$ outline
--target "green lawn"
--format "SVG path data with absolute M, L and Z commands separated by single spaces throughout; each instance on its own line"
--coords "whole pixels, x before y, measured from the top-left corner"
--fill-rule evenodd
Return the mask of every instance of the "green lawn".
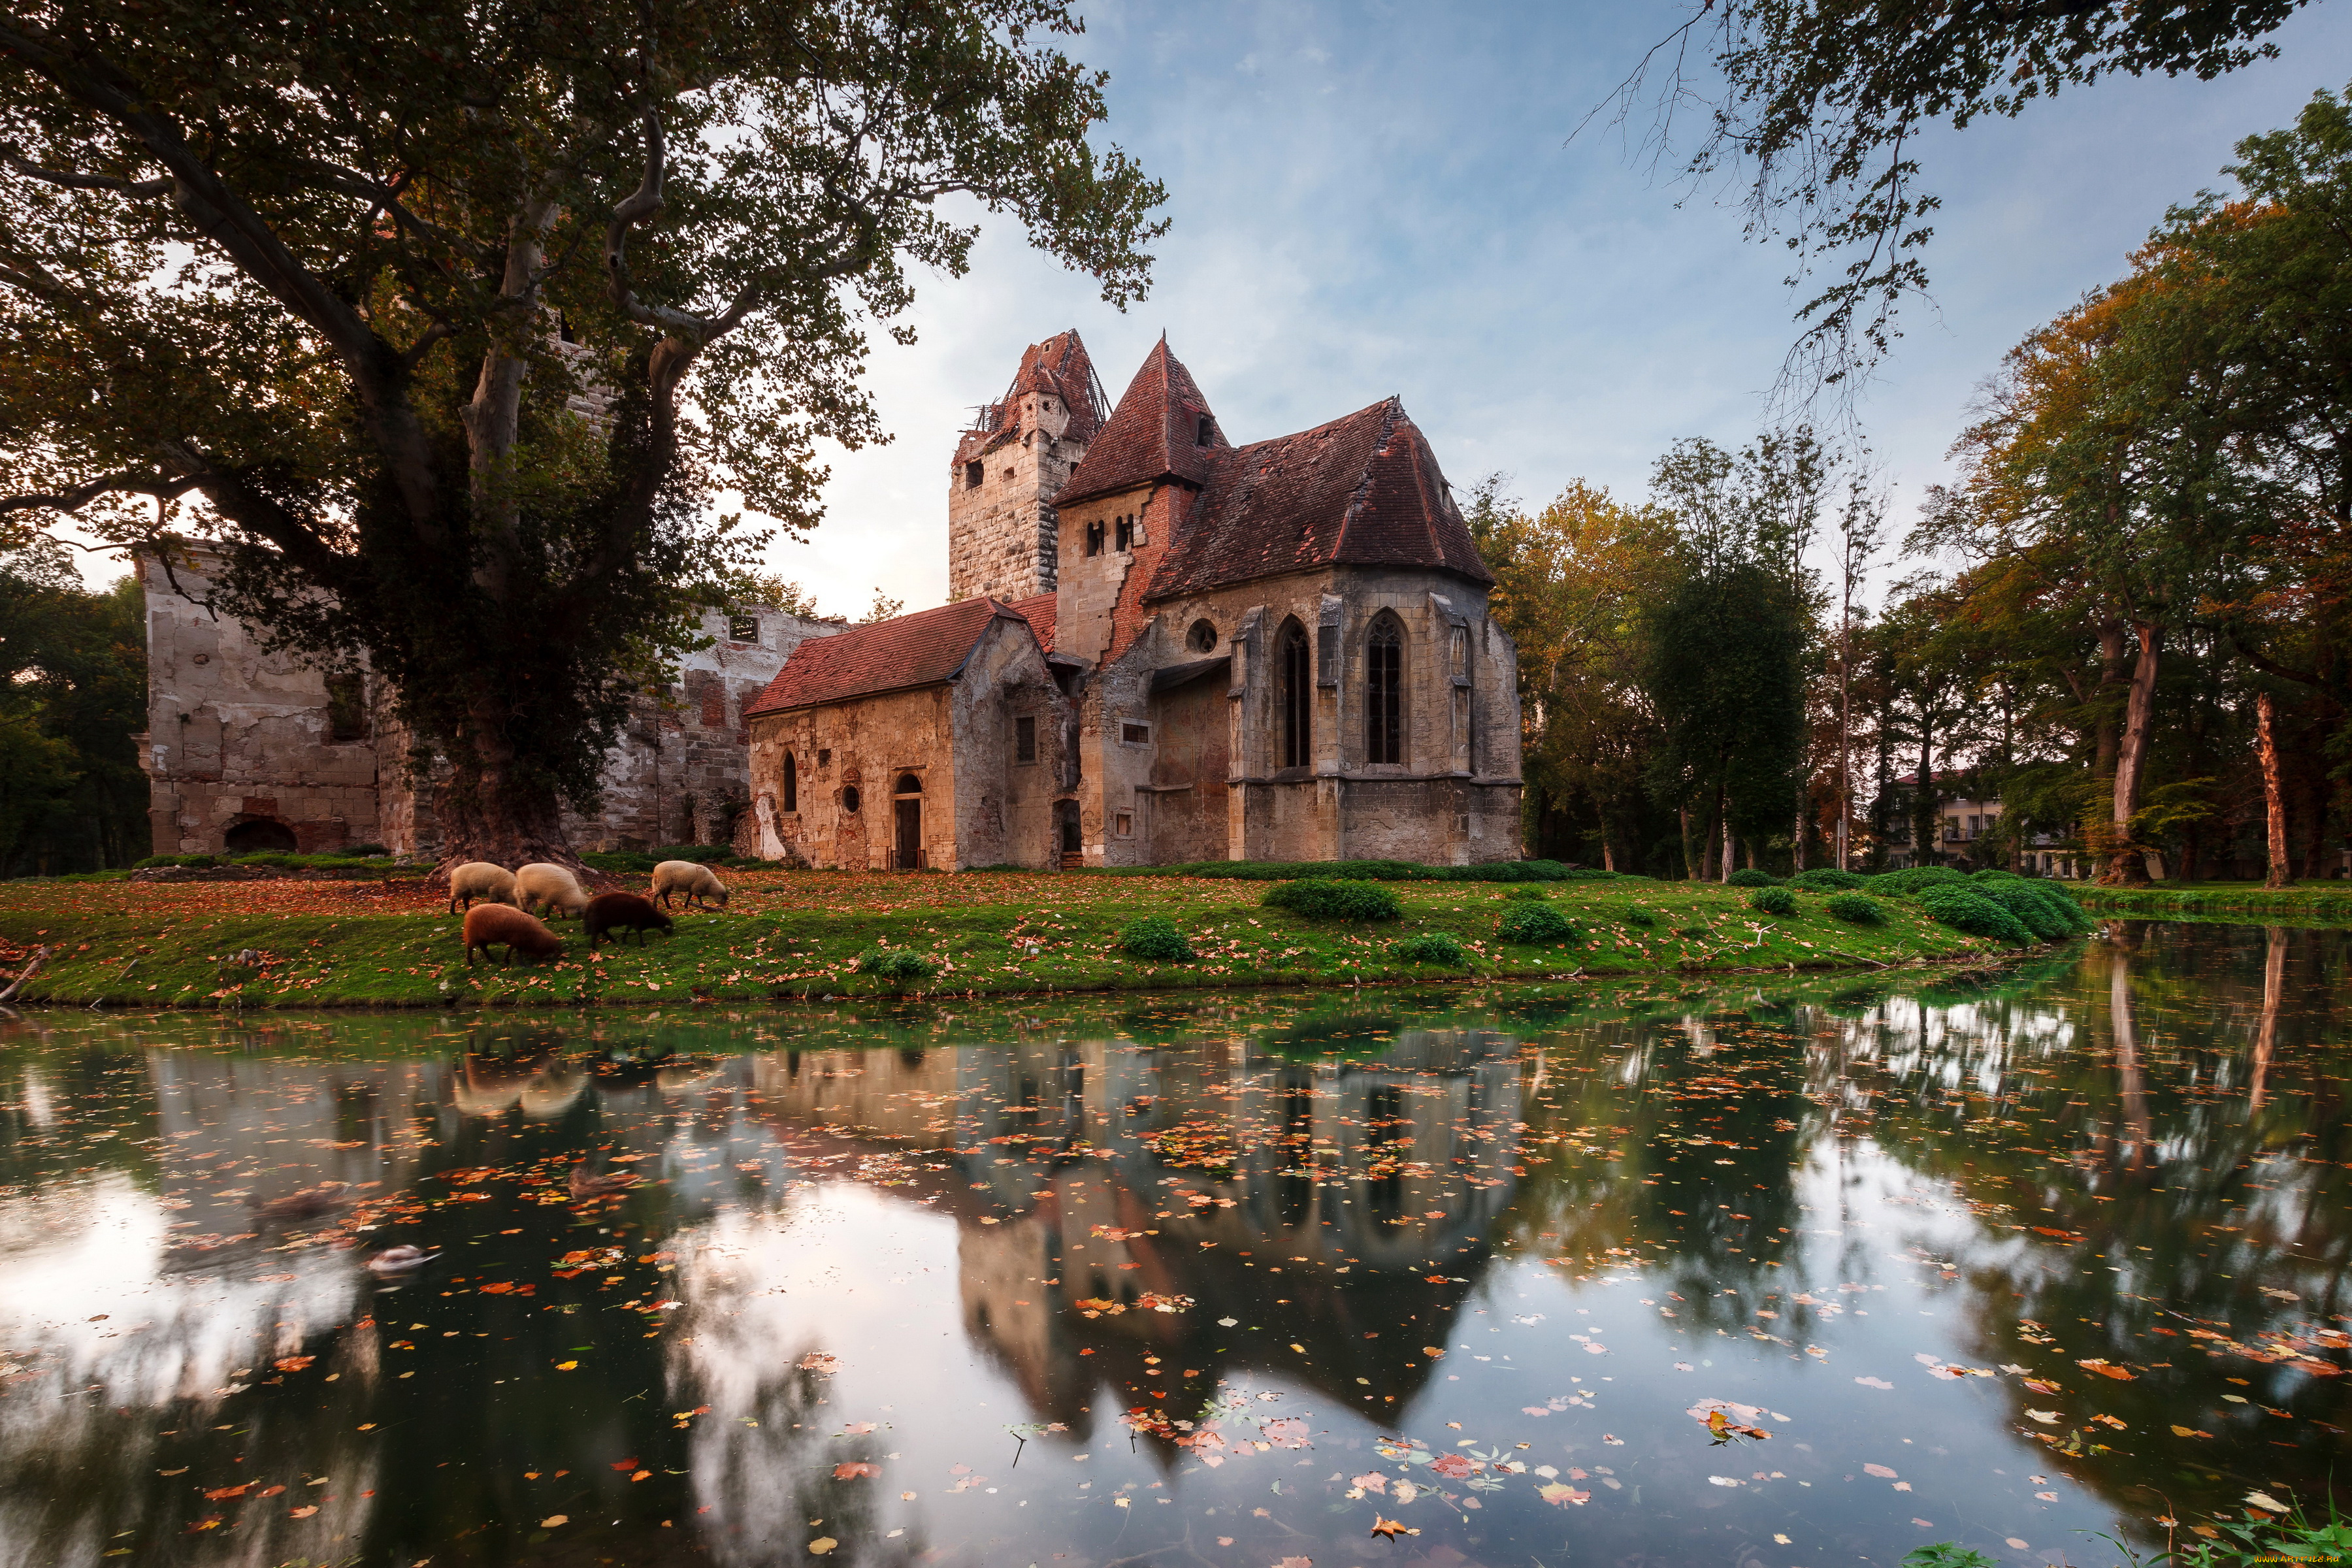
M 1402 922 L 1362 925 L 1308 921 L 1259 905 L 1267 885 L 1183 879 L 998 878 L 973 875 L 772 879 L 731 911 L 680 914 L 674 936 L 589 952 L 573 922 L 559 922 L 568 951 L 547 963 L 466 967 L 456 917 L 409 907 L 394 912 L 240 911 L 230 896 L 199 907 L 144 907 L 138 885 L 81 886 L 70 899 L 44 900 L 39 884 L 9 883 L 0 915 L 9 969 L 35 943 L 58 948 L 19 999 L 37 1003 L 202 1006 L 439 1005 L 457 1001 L 520 1005 L 597 1001 L 751 1000 L 906 994 L 944 995 L 1369 983 L 1451 978 L 1538 979 L 1656 972 L 1859 968 L 1992 953 L 1996 945 L 1929 922 L 1911 900 L 1885 899 L 1888 924 L 1855 928 L 1823 913 L 1823 896 L 1800 892 L 1796 915 L 1774 918 L 1749 909 L 1745 889 L 1639 880 L 1552 885 L 1549 902 L 1580 928 L 1578 941 L 1543 948 L 1500 943 L 1494 933 L 1509 889 L 1488 884 L 1391 884 L 1406 910 Z M 1145 964 L 1118 951 L 1120 931 L 1147 913 L 1169 916 L 1201 954 L 1190 964 Z M 1391 952 L 1397 939 L 1436 931 L 1454 934 L 1473 951 L 1467 969 L 1405 963 Z M 898 984 L 854 970 L 862 952 L 907 949 L 939 965 L 930 979 Z

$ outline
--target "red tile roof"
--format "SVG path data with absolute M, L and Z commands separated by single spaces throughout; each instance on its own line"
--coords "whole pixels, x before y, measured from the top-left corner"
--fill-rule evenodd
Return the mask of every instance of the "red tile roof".
M 1019 620 L 1034 628 L 1036 616 L 992 598 L 981 597 L 861 626 L 833 636 L 808 638 L 796 647 L 767 689 L 744 711 L 745 718 L 940 683 L 957 678 L 982 635 L 1000 617 Z M 1051 625 L 1050 598 L 1047 595 L 1047 626 Z
M 1043 650 L 1049 653 L 1053 651 L 1057 620 L 1057 595 L 1052 592 L 1009 603 L 1009 607 L 1028 621 Z
M 963 434 L 954 461 L 967 462 L 1019 434 L 1018 402 L 1027 393 L 1045 393 L 1060 398 L 1070 413 L 1063 439 L 1089 443 L 1102 427 L 1107 413 L 1091 361 L 1077 332 L 1071 329 L 1027 347 L 1010 386 L 1000 401 L 982 407 L 973 427 Z
M 1149 601 L 1308 568 L 1335 564 L 1414 566 L 1447 571 L 1483 585 L 1493 583 L 1424 437 L 1393 397 L 1338 420 L 1298 434 L 1218 451 L 1203 493 L 1145 593 Z
M 1126 488 L 1172 478 L 1198 487 L 1205 483 L 1217 454 L 1230 450 L 1205 398 L 1184 366 L 1172 356 L 1163 337 L 1152 351 L 1054 502 L 1059 508 Z M 1210 444 L 1196 441 L 1202 418 L 1210 420 Z

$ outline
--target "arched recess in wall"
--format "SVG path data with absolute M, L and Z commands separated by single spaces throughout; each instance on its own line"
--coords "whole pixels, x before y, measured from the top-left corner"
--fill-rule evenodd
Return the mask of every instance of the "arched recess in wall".
M 272 818 L 252 818 L 236 823 L 227 829 L 224 841 L 225 852 L 233 855 L 295 852 L 298 847 L 296 837 L 288 825 Z
M 796 759 L 791 752 L 785 752 L 782 760 L 782 810 L 789 813 L 797 812 L 797 771 Z
M 1365 679 L 1365 759 L 1370 764 L 1395 764 L 1403 762 L 1404 703 L 1403 659 L 1404 628 L 1393 612 L 1383 610 L 1373 620 L 1366 635 Z
M 1310 648 L 1306 630 L 1295 617 L 1285 620 L 1275 640 L 1275 686 L 1276 750 L 1280 768 L 1308 767 L 1312 755 L 1311 716 L 1314 688 Z

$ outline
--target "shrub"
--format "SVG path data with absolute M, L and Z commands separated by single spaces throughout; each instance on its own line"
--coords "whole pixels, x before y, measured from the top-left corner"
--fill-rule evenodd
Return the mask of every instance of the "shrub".
M 1925 910 L 1937 921 L 1965 932 L 2020 945 L 2033 942 L 2033 935 L 2011 911 L 1969 887 L 1930 884 L 1919 890 L 1918 899 Z
M 1779 885 L 1780 879 L 1757 868 L 1744 868 L 1732 871 L 1725 879 L 1727 885 L 1746 888 L 1760 888 Z
M 1501 941 L 1523 944 L 1554 944 L 1576 942 L 1580 935 L 1577 926 L 1549 903 L 1514 902 L 1507 905 L 1497 924 L 1496 934 Z
M 1160 915 L 1150 915 L 1132 922 L 1123 933 L 1120 945 L 1128 955 L 1150 963 L 1177 963 L 1193 962 L 1198 955 L 1189 942 L 1170 919 Z
M 1636 905 L 1627 910 L 1623 916 L 1624 922 L 1629 925 L 1642 927 L 1654 927 L 1657 922 L 1657 915 L 1646 907 Z
M 866 951 L 856 961 L 856 971 L 901 986 L 929 979 L 939 970 L 937 962 L 924 955 L 902 949 Z
M 1830 892 L 1858 890 L 1866 885 L 1867 879 L 1861 875 L 1828 868 L 1817 868 L 1799 873 L 1790 879 L 1790 885 L 1812 891 Z
M 1996 868 L 1984 868 L 1970 873 L 1969 880 L 1979 883 L 2004 880 L 2024 880 L 2016 872 Z
M 614 874 L 650 873 L 656 863 L 655 857 L 643 851 L 583 852 L 580 857 L 583 864 L 594 869 Z
M 1508 900 L 1544 900 L 1551 897 L 1546 889 L 1538 885 L 1528 884 L 1513 887 L 1505 896 Z
M 347 846 L 341 853 L 345 857 L 357 858 L 371 858 L 386 856 L 389 852 L 384 845 L 372 842 Z
M 1283 883 L 1269 890 L 1262 904 L 1314 919 L 1366 921 L 1397 921 L 1402 917 L 1402 909 L 1393 891 L 1375 882 L 1310 879 Z
M 1759 912 L 1775 916 L 1791 916 L 1797 913 L 1798 902 L 1795 894 L 1787 887 L 1777 885 L 1757 887 L 1748 899 L 1749 907 Z
M 1859 925 L 1877 925 L 1885 923 L 1886 914 L 1884 906 L 1876 900 L 1860 892 L 1847 892 L 1835 895 L 1826 900 L 1824 908 L 1831 916 L 1844 922 Z
M 2023 879 L 2013 878 L 1975 882 L 1970 890 L 2006 910 L 2038 940 L 2053 941 L 2073 933 L 2071 924 L 2061 911 L 2043 902 Z
M 1391 944 L 1391 953 L 1402 962 L 1414 963 L 1435 963 L 1457 968 L 1467 967 L 1471 962 L 1469 952 L 1458 939 L 1444 932 L 1429 932 L 1402 940 Z
M 1886 896 L 1911 896 L 1932 884 L 1964 884 L 1969 880 L 1963 874 L 1948 867 L 1930 866 L 1913 868 L 1885 873 L 1872 879 L 1868 886 L 1872 892 Z

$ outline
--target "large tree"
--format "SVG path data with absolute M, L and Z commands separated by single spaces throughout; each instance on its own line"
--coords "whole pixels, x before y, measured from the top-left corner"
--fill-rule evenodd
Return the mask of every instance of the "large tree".
M 1795 258 L 1794 285 L 1825 264 L 1831 274 L 1800 309 L 1806 328 L 1790 354 L 1782 388 L 1801 394 L 1850 380 L 1888 351 L 1900 302 L 1929 282 L 1923 257 L 1939 200 L 1920 187 L 1917 146 L 1929 127 L 2018 115 L 2035 100 L 2111 74 L 2189 74 L 2207 80 L 2277 53 L 2264 39 L 2308 0 L 1695 0 L 1686 18 L 1648 51 L 1612 100 L 1621 118 L 1652 100 L 1659 119 L 1643 146 L 1659 154 L 1674 146 L 1676 113 L 1699 112 L 1704 128 L 1687 156 L 1685 174 L 1702 185 L 1730 171 L 1745 174 L 1750 236 L 1784 246 Z
M 320 663 L 369 661 L 438 770 L 445 857 L 567 859 L 558 806 L 593 797 L 600 757 L 635 689 L 685 635 L 684 602 L 746 561 L 748 540 L 706 504 L 721 485 L 794 531 L 816 521 L 816 438 L 856 444 L 880 437 L 857 380 L 869 330 L 906 310 L 911 267 L 962 271 L 982 211 L 1003 214 L 1123 304 L 1144 286 L 1160 190 L 1118 152 L 1092 146 L 1104 81 L 1050 45 L 1080 26 L 1060 0 L 667 0 L 664 5 L 395 0 L 323 7 L 194 0 L 32 0 L 0 22 L 0 516 L 72 516 L 113 543 L 166 549 L 177 534 L 210 535 L 226 553 L 215 600 Z

